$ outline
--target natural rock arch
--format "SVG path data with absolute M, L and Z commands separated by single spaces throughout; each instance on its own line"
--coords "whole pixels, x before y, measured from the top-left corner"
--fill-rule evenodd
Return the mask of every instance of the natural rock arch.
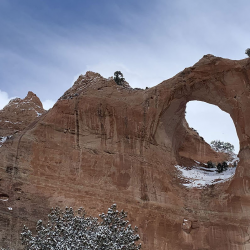
M 232 186 L 241 185 L 237 188 L 237 192 L 244 188 L 243 180 L 235 180 L 240 178 L 249 179 L 250 175 L 247 165 L 250 163 L 249 159 L 250 153 L 249 149 L 250 141 L 250 116 L 248 115 L 250 111 L 250 91 L 249 93 L 250 84 L 249 59 L 238 61 L 232 61 L 215 57 L 211 55 L 206 55 L 197 63 L 192 67 L 186 69 L 171 79 L 164 82 L 157 86 L 161 92 L 165 92 L 165 101 L 162 97 L 162 113 L 159 119 L 159 126 L 156 130 L 156 141 L 160 143 L 173 148 L 177 152 L 180 145 L 182 136 L 186 132 L 182 122 L 185 118 L 185 108 L 188 101 L 196 100 L 205 102 L 216 105 L 222 110 L 229 113 L 235 125 L 240 144 L 240 149 L 239 153 L 240 163 L 238 168 Z M 158 132 L 160 135 L 163 131 L 166 136 L 157 136 Z M 173 119 L 169 120 L 172 115 Z M 234 193 L 236 190 L 233 187 Z
M 218 106 L 204 102 L 198 101 L 191 101 L 187 103 L 185 115 L 188 125 L 191 129 L 193 131 L 210 145 L 212 141 L 217 140 L 224 142 L 228 142 L 234 146 L 233 152 L 236 158 L 239 152 L 239 139 L 236 130 L 235 125 L 232 119 L 229 114 L 221 110 Z
M 12 247 L 19 248 L 19 234 L 24 223 L 32 228 L 32 223 L 40 218 L 45 219 L 50 207 L 61 206 L 83 207 L 91 214 L 95 216 L 114 203 L 128 212 L 130 221 L 139 227 L 144 249 L 174 250 L 185 249 L 225 249 L 242 250 L 248 246 L 250 225 L 249 174 L 250 153 L 249 149 L 250 123 L 250 98 L 249 93 L 250 59 L 235 61 L 207 55 L 192 67 L 186 69 L 175 76 L 150 89 L 142 90 L 116 85 L 113 79 L 105 79 L 96 73 L 88 72 L 83 76 L 81 75 L 71 88 L 61 97 L 51 110 L 3 145 L 0 150 L 0 169 L 1 181 L 0 192 L 9 196 L 8 205 L 14 210 L 8 211 L 3 202 L 0 211 L 0 233 L 1 239 L 0 246 L 8 246 L 8 242 L 12 242 Z M 176 175 L 174 166 L 178 161 L 181 146 L 187 130 L 185 123 L 185 113 L 186 103 L 192 100 L 204 101 L 216 105 L 232 116 L 240 142 L 240 161 L 234 178 L 231 182 L 213 186 L 200 190 L 183 188 Z M 8 166 L 19 171 L 6 172 Z M 186 224 L 184 229 L 183 221 L 188 220 Z M 16 192 L 17 188 L 23 192 Z

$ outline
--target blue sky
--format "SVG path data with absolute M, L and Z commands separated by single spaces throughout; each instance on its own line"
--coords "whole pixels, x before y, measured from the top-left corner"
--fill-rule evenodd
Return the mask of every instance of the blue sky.
M 224 112 L 218 107 L 214 105 L 203 102 L 197 101 L 192 101 L 187 104 L 186 112 L 186 119 L 188 122 L 190 127 L 192 127 L 196 129 L 200 135 L 200 136 L 204 137 L 205 141 L 209 143 L 214 140 L 220 140 L 224 142 L 228 142 L 234 145 L 235 151 L 233 152 L 238 153 L 239 149 L 239 141 L 233 121 L 228 113 Z
M 174 1 L 160 0 L 151 1 L 147 0 L 73 0 L 0 0 L 0 109 L 13 97 L 25 97 L 29 90 L 34 91 L 47 109 L 70 87 L 80 74 L 84 74 L 88 70 L 97 72 L 105 77 L 112 76 L 114 71 L 120 70 L 132 87 L 151 87 L 172 76 L 195 63 L 205 54 L 211 54 L 232 59 L 240 59 L 245 58 L 244 50 L 250 46 L 250 36 L 249 29 L 250 17 L 249 12 L 250 2 L 246 0 L 212 0 L 208 1 L 192 0 L 178 0 Z

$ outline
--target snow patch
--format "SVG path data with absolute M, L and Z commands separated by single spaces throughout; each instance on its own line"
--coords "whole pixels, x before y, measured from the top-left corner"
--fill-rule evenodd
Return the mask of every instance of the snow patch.
M 221 183 L 225 182 L 229 180 L 234 176 L 236 169 L 235 167 L 230 167 L 226 170 L 221 173 L 218 173 L 216 168 L 212 169 L 211 168 L 197 167 L 193 167 L 192 169 L 188 169 L 184 167 L 177 165 L 175 166 L 178 171 L 179 172 L 178 177 L 184 181 L 183 185 L 188 188 L 203 188 L 209 185 Z
M 13 135 L 8 135 L 10 136 L 0 137 L 0 147 L 2 147 L 2 146 L 6 141 L 6 140 L 11 138 L 12 136 Z
M 0 121 L 1 122 L 9 123 L 16 124 L 21 124 L 23 122 L 13 122 L 6 120 L 5 121 L 1 120 Z
M 6 139 L 7 141 L 7 136 L 5 137 L 0 137 L 0 146 L 1 148 L 4 142 L 5 144 Z
M 43 113 L 39 113 L 39 112 L 35 110 L 35 111 L 37 115 L 37 117 L 41 116 L 42 114 Z

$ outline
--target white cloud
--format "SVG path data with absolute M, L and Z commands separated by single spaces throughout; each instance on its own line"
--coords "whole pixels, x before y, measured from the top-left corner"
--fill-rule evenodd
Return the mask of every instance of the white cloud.
M 105 26 L 97 23 L 85 22 L 78 22 L 82 25 L 73 25 L 70 29 L 66 26 L 48 25 L 30 17 L 25 21 L 33 25 L 20 25 L 12 20 L 5 20 L 8 24 L 8 30 L 13 36 L 12 41 L 19 41 L 16 37 L 22 37 L 26 50 L 19 46 L 11 47 L 0 43 L 0 77 L 0 87 L 13 95 L 25 96 L 30 89 L 42 100 L 45 109 L 51 108 L 55 102 L 66 90 L 72 86 L 72 81 L 77 79 L 80 74 L 84 74 L 88 70 L 97 72 L 106 77 L 112 76 L 116 70 L 120 70 L 126 79 L 132 87 L 152 87 L 169 78 L 185 68 L 194 64 L 205 54 L 211 53 L 217 56 L 238 59 L 245 57 L 244 51 L 248 46 L 250 35 L 246 31 L 250 18 L 245 7 L 244 1 L 229 4 L 224 0 L 218 3 L 214 0 L 201 2 L 197 1 L 186 2 L 182 0 L 172 1 L 160 0 L 151 5 L 143 4 L 143 11 L 138 12 L 137 8 L 130 8 L 125 11 L 121 11 L 117 20 L 118 27 L 110 25 Z M 227 130 L 230 119 L 226 123 L 217 112 L 201 110 L 197 104 L 195 110 L 199 113 L 195 114 L 188 110 L 188 114 L 194 122 L 188 120 L 191 126 L 198 130 L 203 137 L 209 142 L 214 139 L 219 139 L 233 143 L 237 152 L 238 140 L 234 126 L 230 124 L 231 132 Z M 0 108 L 7 104 L 10 99 L 7 93 L 0 91 Z M 201 121 L 207 117 L 209 113 L 214 117 L 202 124 Z M 224 124 L 224 129 L 218 133 L 226 137 L 222 137 L 217 134 L 220 124 Z M 119 5 L 112 6 L 116 12 Z M 19 52 L 15 47 L 20 47 Z M 26 46 L 33 50 L 27 50 Z M 10 74 L 13 70 L 16 74 Z M 7 90 L 6 86 L 12 86 Z M 10 3 L 4 0 L 5 4 Z
M 43 106 L 43 108 L 46 110 L 50 110 L 48 109 L 52 108 L 55 103 L 55 101 L 51 100 L 46 100 L 42 102 Z
M 0 90 L 0 109 L 1 109 L 5 108 L 3 107 L 6 106 L 13 97 L 11 98 L 7 95 L 9 94 L 5 92 Z

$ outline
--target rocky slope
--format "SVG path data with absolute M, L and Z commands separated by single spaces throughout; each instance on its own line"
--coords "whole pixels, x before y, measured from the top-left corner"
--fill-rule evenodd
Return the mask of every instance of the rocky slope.
M 27 126 L 7 144 L 7 140 L 0 149 L 0 232 L 0 246 L 9 246 L 15 249 L 20 249 L 19 236 L 24 223 L 33 229 L 38 218 L 46 219 L 50 207 L 57 206 L 85 207 L 87 213 L 96 216 L 107 209 L 112 203 L 117 203 L 119 209 L 128 211 L 130 223 L 139 227 L 143 248 L 148 250 L 213 249 L 226 249 L 237 250 L 250 249 L 250 227 L 249 170 L 250 122 L 249 118 L 250 106 L 250 59 L 235 61 L 207 55 L 192 67 L 185 69 L 174 77 L 146 90 L 133 89 L 128 86 L 119 86 L 111 79 L 106 79 L 96 73 L 88 72 L 77 80 L 72 88 L 65 92 L 52 109 Z M 240 160 L 234 176 L 224 181 L 218 181 L 210 185 L 188 187 L 180 175 L 183 165 L 190 162 L 211 160 L 218 161 L 222 156 L 213 152 L 207 144 L 188 127 L 185 121 L 185 113 L 186 103 L 192 100 L 199 100 L 214 104 L 230 114 L 234 122 L 240 142 Z
M 39 98 L 32 92 L 28 92 L 27 96 L 23 99 L 17 98 L 10 100 L 9 104 L 4 107 L 0 112 L 0 138 L 6 138 L 12 136 L 17 133 L 22 131 L 33 121 L 38 117 L 45 113 L 43 106 Z M 0 139 L 0 146 L 2 145 Z

